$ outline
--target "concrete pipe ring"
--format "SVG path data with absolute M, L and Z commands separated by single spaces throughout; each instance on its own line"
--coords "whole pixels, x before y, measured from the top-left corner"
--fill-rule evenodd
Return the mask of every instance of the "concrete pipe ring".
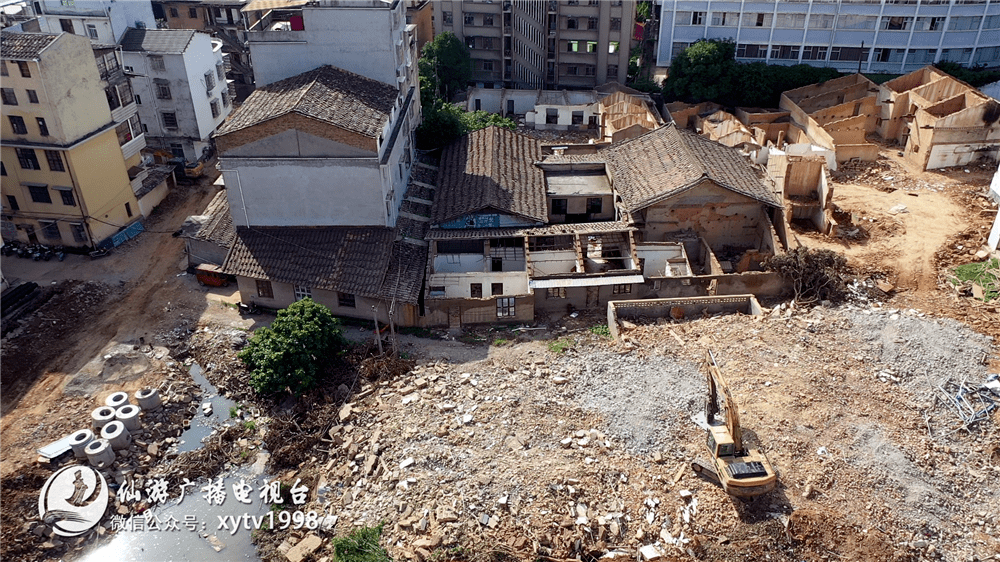
M 93 427 L 95 432 L 101 431 L 105 425 L 113 421 L 114 421 L 116 412 L 113 408 L 106 406 L 95 409 L 92 413 L 92 417 Z
M 158 409 L 163 404 L 157 389 L 148 388 L 137 391 L 134 396 L 138 404 L 142 410 L 151 411 Z
M 129 397 L 127 392 L 115 392 L 106 398 L 105 403 L 106 406 L 114 408 L 118 408 L 125 405 L 130 404 Z
M 72 434 L 70 442 L 71 448 L 74 454 L 75 458 L 80 459 L 87 458 L 86 449 L 89 444 L 94 441 L 95 437 L 94 433 L 89 429 L 83 429 Z
M 110 442 L 112 449 L 116 451 L 127 448 L 131 444 L 132 436 L 121 421 L 112 421 L 103 427 L 101 433 L 102 438 L 106 439 Z
M 138 406 L 129 404 L 121 407 L 116 410 L 116 420 L 121 421 L 130 433 L 141 429 L 141 424 L 139 416 L 141 410 Z
M 105 439 L 96 439 L 88 444 L 85 449 L 86 455 L 91 466 L 98 468 L 106 468 L 111 466 L 115 459 L 115 455 L 109 441 Z

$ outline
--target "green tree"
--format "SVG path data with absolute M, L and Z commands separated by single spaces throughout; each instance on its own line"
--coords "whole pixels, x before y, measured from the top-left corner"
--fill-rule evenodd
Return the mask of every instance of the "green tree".
M 499 115 L 483 111 L 465 112 L 458 105 L 436 101 L 430 108 L 424 107 L 424 120 L 416 131 L 418 148 L 422 150 L 430 150 L 446 146 L 464 134 L 491 126 L 497 126 L 514 130 L 517 124 L 512 120 Z
M 269 326 L 256 331 L 239 357 L 251 371 L 250 385 L 259 393 L 268 394 L 289 391 L 299 395 L 313 386 L 324 369 L 342 353 L 347 345 L 339 328 L 339 322 L 327 307 L 306 298 L 278 312 L 276 320 Z
M 732 81 L 736 70 L 735 55 L 735 43 L 729 40 L 701 40 L 691 45 L 676 57 L 671 64 L 668 77 L 664 82 L 663 90 L 666 100 L 678 100 L 695 103 L 712 100 L 716 101 L 728 99 L 734 90 Z
M 451 32 L 444 32 L 437 35 L 423 47 L 422 55 L 418 62 L 422 104 L 430 106 L 435 99 L 449 101 L 458 93 L 465 90 L 472 76 L 472 61 L 468 47 Z
M 653 7 L 651 1 L 645 0 L 647 1 L 641 1 L 636 4 L 636 22 L 643 23 L 651 19 Z
M 938 69 L 977 88 L 996 81 L 1000 80 L 1000 70 L 986 70 L 982 68 L 966 68 L 957 63 L 947 61 L 943 61 L 933 65 Z

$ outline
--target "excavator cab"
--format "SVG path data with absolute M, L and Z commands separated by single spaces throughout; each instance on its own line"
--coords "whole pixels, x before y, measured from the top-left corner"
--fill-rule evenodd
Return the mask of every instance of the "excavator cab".
M 745 446 L 735 401 L 711 351 L 706 351 L 707 378 L 709 393 L 706 402 L 706 420 L 709 426 L 706 439 L 706 445 L 711 457 L 711 462 L 706 463 L 696 459 L 692 464 L 693 471 L 719 484 L 728 494 L 746 501 L 775 489 L 777 482 L 777 474 L 762 451 L 755 447 Z

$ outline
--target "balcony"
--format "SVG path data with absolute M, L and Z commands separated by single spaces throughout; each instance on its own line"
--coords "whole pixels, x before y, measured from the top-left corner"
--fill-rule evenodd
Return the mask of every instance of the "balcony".
M 139 134 L 121 146 L 124 159 L 128 159 L 138 154 L 142 149 L 146 147 L 146 143 L 144 134 Z
M 137 105 L 133 99 L 131 102 L 111 110 L 112 119 L 117 125 L 128 120 L 133 116 L 137 114 L 138 110 Z
M 488 299 L 499 296 L 525 296 L 530 294 L 528 273 L 524 271 L 517 272 L 480 272 L 458 273 L 438 273 L 430 275 L 428 279 L 429 299 L 460 299 L 481 298 Z M 494 285 L 502 285 L 502 292 L 498 294 L 493 294 Z M 477 285 L 480 292 L 475 297 L 472 293 L 472 285 Z

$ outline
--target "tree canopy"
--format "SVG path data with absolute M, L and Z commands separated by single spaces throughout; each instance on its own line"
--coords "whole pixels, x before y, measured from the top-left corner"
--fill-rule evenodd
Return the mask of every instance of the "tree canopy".
M 339 328 L 339 322 L 327 307 L 307 298 L 296 302 L 279 312 L 271 326 L 258 329 L 238 356 L 251 371 L 250 385 L 259 393 L 270 394 L 290 391 L 295 394 L 300 394 L 315 385 L 323 370 L 343 352 L 347 345 Z
M 436 99 L 450 101 L 457 93 L 465 90 L 472 76 L 472 60 L 467 46 L 452 32 L 444 32 L 437 35 L 423 46 L 422 55 L 418 62 L 420 81 L 421 101 L 423 105 L 428 106 Z
M 514 130 L 517 124 L 512 120 L 493 113 L 482 111 L 467 112 L 461 109 L 458 105 L 437 101 L 432 106 L 424 108 L 424 117 L 423 121 L 416 131 L 418 148 L 425 150 L 430 150 L 446 146 L 464 134 L 491 126 L 497 126 Z
M 667 101 L 678 100 L 693 103 L 712 101 L 725 106 L 753 106 L 776 107 L 780 100 L 781 92 L 838 77 L 840 73 L 836 69 L 806 65 L 768 65 L 762 62 L 740 63 L 735 62 L 735 44 L 728 40 L 702 40 L 691 45 L 676 57 L 671 65 L 668 77 L 664 82 L 663 93 Z

